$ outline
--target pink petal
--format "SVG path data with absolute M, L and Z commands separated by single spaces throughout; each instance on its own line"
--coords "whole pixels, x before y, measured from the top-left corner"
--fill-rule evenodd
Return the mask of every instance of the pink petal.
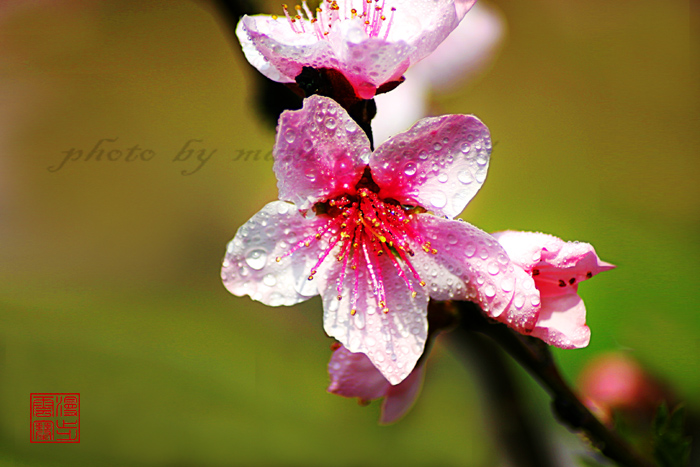
M 421 276 L 426 282 L 431 297 L 438 300 L 456 299 L 474 301 L 490 316 L 506 323 L 523 332 L 529 332 L 534 326 L 538 315 L 540 298 L 531 277 L 512 263 L 502 246 L 490 235 L 465 222 L 440 218 L 426 214 L 418 214 L 418 228 L 426 241 L 430 241 L 431 247 L 437 249 L 437 254 L 425 257 L 416 255 L 416 266 Z
M 410 0 L 408 1 L 400 1 L 390 4 L 397 8 L 390 32 L 387 38 L 391 41 L 403 40 L 414 48 L 411 54 L 411 63 L 415 63 L 432 53 L 440 44 L 457 26 L 464 16 L 477 0 Z
M 566 242 L 554 236 L 541 233 L 527 232 L 507 231 L 494 234 L 495 238 L 502 244 L 514 262 L 524 268 L 527 272 L 532 273 L 536 268 L 535 281 L 542 297 L 574 293 L 578 290 L 578 283 L 592 277 L 600 272 L 613 269 L 615 266 L 600 260 L 591 244 L 580 242 Z
M 318 290 L 313 282 L 307 280 L 309 272 L 316 262 L 320 249 L 326 245 L 323 240 L 312 242 L 309 247 L 302 247 L 290 257 L 283 257 L 278 263 L 275 258 L 284 256 L 296 242 L 303 241 L 305 237 L 314 235 L 319 226 L 319 218 L 305 219 L 293 205 L 279 200 L 266 205 L 245 224 L 239 228 L 234 238 L 228 245 L 222 268 L 222 280 L 227 289 L 236 296 L 247 295 L 270 306 L 291 305 L 298 303 L 318 294 Z
M 372 156 L 370 164 L 374 180 L 381 187 L 380 196 L 384 198 L 393 198 L 404 204 L 419 205 L 440 215 L 454 217 L 458 215 L 481 187 L 486 177 L 491 147 L 490 135 L 485 125 L 474 116 L 460 115 L 448 115 L 440 117 L 423 119 L 406 132 L 399 134 L 381 145 Z
M 477 3 L 469 12 L 450 35 L 428 56 L 409 70 L 406 76 L 407 82 L 414 77 L 419 77 L 432 87 L 443 91 L 455 84 L 469 80 L 489 66 L 493 60 L 505 34 L 505 20 L 502 13 L 490 4 Z
M 327 390 L 331 393 L 346 397 L 356 397 L 368 401 L 384 397 L 391 385 L 376 368 L 364 353 L 353 353 L 342 346 L 333 352 L 328 367 L 331 383 Z
M 414 404 L 421 390 L 425 373 L 424 364 L 420 363 L 414 369 L 408 377 L 398 385 L 389 387 L 382 405 L 380 424 L 390 424 L 396 422 L 406 414 Z
M 286 111 L 281 114 L 273 155 L 275 160 L 273 167 L 278 179 L 279 198 L 293 202 L 302 210 L 309 209 L 317 202 L 327 200 L 345 193 L 352 194 L 370 155 L 369 140 L 361 129 L 336 102 L 328 98 L 315 95 L 304 100 L 303 109 L 296 111 Z
M 275 69 L 277 74 L 264 72 L 261 60 L 249 61 L 265 75 L 276 80 L 274 76 L 280 76 L 280 82 L 293 82 L 304 66 L 309 66 L 315 68 L 337 68 L 337 60 L 335 60 L 336 66 L 332 66 L 334 53 L 330 42 L 325 40 L 319 40 L 315 34 L 311 32 L 301 34 L 294 32 L 285 18 L 274 19 L 268 15 L 261 15 L 249 16 L 245 15 L 240 21 L 238 28 L 242 29 L 237 35 L 247 47 L 252 46 L 268 65 L 266 69 Z
M 413 298 L 405 282 L 398 275 L 387 255 L 382 255 L 372 266 L 375 271 L 381 271 L 382 282 L 386 292 L 386 307 L 389 311 L 385 314 L 378 305 L 366 263 L 362 259 L 356 270 L 348 269 L 343 282 L 342 299 L 338 300 L 337 281 L 343 266 L 342 262 L 332 261 L 330 267 L 317 275 L 318 287 L 322 294 L 324 309 L 324 327 L 327 334 L 341 342 L 350 352 L 363 352 L 391 384 L 398 384 L 410 374 L 423 351 L 427 336 L 427 309 L 428 297 L 417 282 L 410 278 L 417 295 Z M 357 277 L 358 290 L 355 316 L 351 315 L 351 304 L 355 281 Z
M 251 38 L 244 24 L 249 21 L 255 21 L 256 16 L 251 19 L 246 19 L 251 17 L 245 16 L 238 22 L 235 33 L 241 45 L 244 54 L 249 63 L 265 76 L 273 81 L 285 83 L 294 82 L 294 77 L 284 75 L 276 68 L 259 52 Z
M 543 297 L 540 315 L 532 335 L 541 339 L 551 345 L 565 349 L 582 348 L 587 346 L 590 340 L 590 330 L 586 325 L 586 312 L 584 304 L 580 297 L 574 292 L 563 295 Z

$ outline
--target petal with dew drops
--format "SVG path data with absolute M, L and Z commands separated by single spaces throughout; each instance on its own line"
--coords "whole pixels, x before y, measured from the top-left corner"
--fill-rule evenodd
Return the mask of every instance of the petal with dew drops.
M 344 276 L 340 276 L 344 266 L 343 262 L 333 261 L 331 266 L 320 272 L 318 278 L 324 306 L 324 327 L 327 334 L 341 342 L 350 352 L 363 352 L 391 384 L 398 384 L 410 374 L 423 351 L 427 337 L 427 310 L 428 296 L 417 282 L 410 278 L 417 296 L 413 297 L 406 283 L 397 273 L 387 254 L 374 259 L 370 267 L 386 295 L 385 312 L 378 302 L 376 284 L 364 258 L 360 258 L 355 270 L 348 268 Z M 342 299 L 338 300 L 337 283 L 343 277 L 341 292 Z M 353 304 L 356 312 L 352 314 Z
M 303 109 L 295 111 L 286 111 L 281 115 L 273 151 L 274 161 L 273 169 L 277 177 L 279 194 L 280 199 L 293 202 L 300 210 L 309 209 L 316 203 L 343 194 L 352 194 L 361 176 L 371 153 L 367 136 L 360 128 L 336 102 L 328 98 L 315 95 L 304 100 Z
M 575 293 L 550 297 L 543 297 L 539 319 L 532 335 L 541 339 L 551 345 L 565 349 L 584 348 L 590 343 L 590 330 L 586 323 L 586 310 L 582 299 Z
M 318 259 L 319 252 L 325 248 L 324 240 L 310 242 L 309 247 L 302 246 L 290 257 L 284 255 L 307 237 L 312 236 L 324 225 L 322 219 L 315 218 L 309 219 L 302 216 L 294 205 L 281 201 L 275 201 L 266 205 L 238 230 L 234 238 L 228 245 L 222 268 L 222 280 L 227 289 L 236 296 L 247 295 L 270 306 L 293 305 L 318 294 L 318 290 L 308 278 L 309 272 Z
M 407 131 L 391 138 L 377 148 L 370 161 L 373 178 L 381 188 L 380 195 L 384 198 L 393 198 L 404 204 L 419 205 L 437 214 L 452 218 L 458 215 L 478 191 L 486 179 L 491 147 L 490 135 L 486 126 L 476 117 L 465 115 L 448 115 L 422 119 Z
M 489 234 L 465 222 L 440 218 L 427 214 L 418 214 L 417 229 L 425 241 L 430 242 L 430 248 L 435 250 L 435 254 L 415 256 L 415 263 L 421 278 L 425 281 L 430 297 L 440 300 L 456 299 L 461 300 L 470 300 L 476 302 L 486 314 L 527 333 L 534 327 L 539 307 L 539 296 L 531 277 L 512 263 L 502 246 Z M 515 297 L 523 301 L 517 310 L 508 310 Z

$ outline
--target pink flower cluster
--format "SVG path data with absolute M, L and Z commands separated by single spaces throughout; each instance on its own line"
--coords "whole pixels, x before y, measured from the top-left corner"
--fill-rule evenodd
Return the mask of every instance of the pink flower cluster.
M 525 334 L 532 335 L 561 348 L 578 348 L 588 345 L 590 331 L 585 323 L 585 308 L 577 293 L 578 283 L 613 267 L 599 260 L 590 244 L 565 242 L 550 235 L 509 231 L 491 235 L 457 217 L 485 182 L 491 151 L 490 130 L 472 115 L 447 115 L 419 120 L 411 128 L 384 141 L 374 151 L 365 132 L 334 99 L 315 95 L 305 98 L 302 110 L 284 112 L 280 117 L 273 153 L 279 196 L 242 225 L 227 248 L 221 273 L 225 287 L 236 296 L 247 295 L 270 306 L 293 305 L 318 294 L 322 297 L 324 330 L 343 345 L 334 352 L 329 368 L 331 379 L 330 392 L 363 400 L 384 398 L 382 422 L 394 422 L 411 406 L 419 391 L 425 364 L 419 362 L 428 340 L 428 300 L 467 300 L 476 302 L 487 316 Z M 371 99 L 383 85 L 399 82 L 409 66 L 429 54 L 457 25 L 475 0 L 326 0 L 314 12 L 304 3 L 291 11 L 284 6 L 285 18 L 259 16 L 242 18 L 236 30 L 248 60 L 266 76 L 279 82 L 293 82 L 304 67 L 336 70 L 345 76 L 359 99 Z

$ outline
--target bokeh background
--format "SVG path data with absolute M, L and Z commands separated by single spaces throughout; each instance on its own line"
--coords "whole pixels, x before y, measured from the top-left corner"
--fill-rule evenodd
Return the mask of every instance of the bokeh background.
M 379 404 L 366 407 L 326 393 L 330 339 L 322 332 L 320 300 L 289 308 L 272 308 L 229 294 L 220 283 L 219 269 L 225 246 L 240 225 L 265 203 L 276 198 L 276 184 L 269 156 L 275 133 L 256 109 L 257 72 L 245 62 L 228 23 L 211 2 L 178 0 L 1 1 L 0 6 L 0 466 L 10 466 L 442 465 L 494 466 L 502 463 L 475 375 L 439 342 L 430 356 L 424 389 L 413 411 L 397 425 L 378 427 Z M 593 243 L 602 258 L 620 267 L 580 286 L 593 336 L 588 349 L 554 352 L 565 374 L 573 382 L 588 360 L 612 350 L 633 356 L 670 385 L 692 411 L 700 409 L 700 329 L 698 265 L 700 117 L 697 3 L 677 0 L 592 1 L 557 0 L 493 0 L 508 22 L 508 35 L 490 72 L 451 93 L 432 96 L 439 113 L 475 113 L 489 126 L 496 144 L 487 183 L 461 216 L 485 230 L 535 230 Z M 79 444 L 29 444 L 29 393 L 34 392 L 80 392 L 82 397 L 82 438 Z M 533 418 L 540 420 L 554 450 L 584 450 L 578 438 L 553 422 L 544 393 L 522 373 L 517 374 Z M 150 149 L 151 160 L 62 162 L 71 148 L 88 152 L 102 139 L 105 150 Z M 206 162 L 173 160 L 189 140 L 192 148 L 211 156 Z M 259 151 L 260 160 L 242 160 L 240 151 Z M 279 13 L 282 8 L 273 2 L 256 8 Z

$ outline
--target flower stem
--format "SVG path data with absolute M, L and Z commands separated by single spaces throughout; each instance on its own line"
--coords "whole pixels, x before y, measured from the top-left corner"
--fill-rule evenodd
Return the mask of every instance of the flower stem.
M 643 458 L 622 438 L 599 421 L 579 399 L 560 374 L 548 346 L 541 340 L 520 334 L 503 324 L 488 319 L 475 303 L 469 302 L 453 302 L 460 309 L 460 322 L 455 331 L 461 334 L 460 338 L 469 339 L 474 332 L 488 336 L 496 342 L 534 377 L 553 399 L 552 404 L 553 410 L 559 421 L 575 431 L 582 431 L 602 453 L 622 466 L 629 467 L 653 467 L 652 463 Z

